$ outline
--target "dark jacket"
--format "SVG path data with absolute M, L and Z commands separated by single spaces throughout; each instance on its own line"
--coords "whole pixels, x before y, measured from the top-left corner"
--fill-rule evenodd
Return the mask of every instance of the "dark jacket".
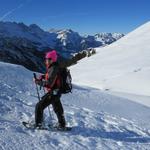
M 45 75 L 44 74 L 45 78 L 44 80 L 38 80 L 38 84 L 41 86 L 45 87 L 46 88 L 48 92 L 55 89 L 59 89 L 60 85 L 60 80 L 59 71 L 59 67 L 58 63 L 53 63 L 49 68 L 48 66 L 47 71 Z

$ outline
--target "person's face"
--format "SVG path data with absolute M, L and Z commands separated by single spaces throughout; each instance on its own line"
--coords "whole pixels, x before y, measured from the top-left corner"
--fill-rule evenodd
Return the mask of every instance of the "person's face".
M 45 62 L 46 66 L 50 66 L 52 63 L 52 59 L 46 59 Z

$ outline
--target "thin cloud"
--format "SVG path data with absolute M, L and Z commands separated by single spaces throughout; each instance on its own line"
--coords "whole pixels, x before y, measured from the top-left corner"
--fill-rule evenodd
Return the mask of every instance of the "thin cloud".
M 22 8 L 25 4 L 25 3 L 30 2 L 28 0 L 24 3 L 19 4 L 19 5 L 15 8 L 11 10 L 10 10 L 7 12 L 1 17 L 0 16 L 0 21 L 2 21 L 13 13 L 17 10 Z

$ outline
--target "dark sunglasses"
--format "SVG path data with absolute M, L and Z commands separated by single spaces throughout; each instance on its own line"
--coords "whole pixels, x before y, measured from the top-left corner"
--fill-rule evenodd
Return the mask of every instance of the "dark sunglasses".
M 44 62 L 53 60 L 51 59 L 45 59 Z

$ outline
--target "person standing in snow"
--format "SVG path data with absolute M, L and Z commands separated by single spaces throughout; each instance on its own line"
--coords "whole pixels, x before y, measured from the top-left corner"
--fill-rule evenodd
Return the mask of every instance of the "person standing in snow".
M 47 53 L 45 57 L 45 61 L 46 67 L 47 70 L 45 75 L 43 75 L 38 79 L 34 79 L 35 83 L 42 87 L 46 88 L 47 92 L 36 105 L 35 110 L 35 123 L 36 127 L 42 127 L 43 117 L 43 112 L 45 108 L 52 104 L 54 111 L 55 112 L 58 119 L 58 127 L 61 128 L 65 128 L 66 124 L 65 120 L 63 107 L 60 100 L 61 95 L 60 88 L 60 81 L 59 66 L 57 60 L 57 53 L 54 49 L 53 51 Z

